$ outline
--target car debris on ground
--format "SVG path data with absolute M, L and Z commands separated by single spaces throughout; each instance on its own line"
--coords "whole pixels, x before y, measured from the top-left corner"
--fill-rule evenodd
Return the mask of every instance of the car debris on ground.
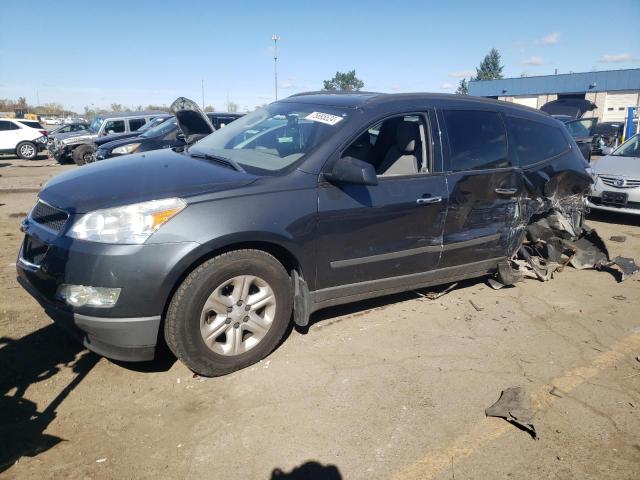
M 530 405 L 528 396 L 522 387 L 512 387 L 502 391 L 498 400 L 492 405 L 485 410 L 486 416 L 503 418 L 508 422 L 525 431 L 534 439 L 538 439 L 538 435 L 533 424 L 534 415 Z
M 522 243 L 511 260 L 511 272 L 507 271 L 507 263 L 503 264 L 497 274 L 497 279 L 490 279 L 489 284 L 495 290 L 522 280 L 526 277 L 547 281 L 551 280 L 555 272 L 560 272 L 568 265 L 580 270 L 585 269 L 594 269 L 611 273 L 619 283 L 640 270 L 634 259 L 618 256 L 611 260 L 606 244 L 595 229 L 575 221 L 576 206 L 571 210 L 565 210 L 559 205 L 544 216 L 537 218 L 524 228 L 525 233 Z M 621 242 L 627 237 L 619 236 L 610 240 Z M 581 201 L 569 199 L 570 202 L 577 204 Z

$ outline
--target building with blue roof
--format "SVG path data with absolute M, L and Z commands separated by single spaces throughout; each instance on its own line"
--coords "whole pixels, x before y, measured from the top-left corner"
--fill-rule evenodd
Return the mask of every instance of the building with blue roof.
M 516 103 L 539 109 L 545 104 L 551 101 L 563 98 L 582 98 L 592 101 L 597 107 L 594 111 L 586 113 L 585 116 L 594 116 L 604 122 L 624 122 L 629 106 L 638 106 L 640 101 L 640 69 L 632 69 L 574 73 L 492 80 L 470 81 L 469 86 L 469 94 L 471 95 L 497 99 Z

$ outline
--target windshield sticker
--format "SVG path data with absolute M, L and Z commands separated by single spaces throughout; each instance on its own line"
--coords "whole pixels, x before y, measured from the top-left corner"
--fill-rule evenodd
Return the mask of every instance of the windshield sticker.
M 293 143 L 293 137 L 279 137 L 278 140 L 279 143 Z
M 315 121 L 329 125 L 334 125 L 341 121 L 343 118 L 339 116 L 334 115 L 321 112 L 313 112 L 304 118 L 307 120 Z

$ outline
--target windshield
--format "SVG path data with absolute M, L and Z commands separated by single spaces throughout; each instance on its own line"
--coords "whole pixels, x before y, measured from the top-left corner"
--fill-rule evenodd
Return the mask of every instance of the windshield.
M 170 117 L 157 117 L 151 119 L 136 131 L 139 133 L 141 133 L 149 130 L 165 121 L 165 120 Z
M 89 126 L 88 130 L 92 132 L 93 133 L 98 133 L 103 122 L 103 119 L 99 119 L 97 118 L 93 120 Z
M 640 157 L 640 135 L 636 134 L 628 140 L 612 153 L 613 156 Z
M 283 102 L 269 105 L 243 117 L 214 132 L 195 144 L 189 151 L 193 153 L 203 153 L 232 159 L 242 166 L 269 171 L 276 171 L 287 167 L 311 152 L 314 148 L 336 132 L 342 126 L 349 110 L 321 105 L 312 105 Z
M 169 117 L 161 123 L 154 126 L 145 131 L 140 137 L 151 138 L 165 135 L 169 133 L 177 128 L 176 121 L 176 117 Z

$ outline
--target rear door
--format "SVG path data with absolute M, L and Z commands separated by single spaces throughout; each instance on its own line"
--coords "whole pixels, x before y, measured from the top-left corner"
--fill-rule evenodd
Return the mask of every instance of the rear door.
M 134 132 L 138 130 L 143 126 L 144 126 L 146 122 L 146 118 L 132 118 L 128 120 L 129 132 Z
M 17 125 L 11 121 L 7 120 L 0 120 L 0 149 L 5 150 L 14 150 L 20 140 L 30 140 L 30 138 L 23 138 L 29 135 L 24 135 L 22 129 Z
M 446 211 L 447 195 L 445 175 L 432 171 L 440 162 L 439 148 L 434 148 L 427 115 L 411 113 L 392 117 L 386 127 L 384 121 L 380 130 L 378 121 L 355 139 L 340 155 L 353 157 L 377 165 L 395 145 L 397 122 L 407 123 L 416 122 L 417 129 L 414 153 L 419 157 L 415 172 L 395 175 L 378 172 L 378 186 L 353 185 L 335 185 L 324 180 L 320 182 L 318 190 L 319 232 L 317 263 L 317 289 L 342 285 L 368 282 L 391 277 L 400 277 L 437 268 L 441 252 L 442 232 Z
M 443 250 L 440 267 L 448 267 L 496 259 L 510 255 L 513 241 L 513 226 L 517 222 L 519 213 L 518 197 L 523 193 L 523 179 L 521 170 L 510 162 L 505 124 L 501 113 L 496 111 L 464 109 L 446 109 L 438 112 L 438 117 L 445 134 L 443 145 L 445 152 L 445 167 L 448 186 L 449 205 L 443 235 Z

